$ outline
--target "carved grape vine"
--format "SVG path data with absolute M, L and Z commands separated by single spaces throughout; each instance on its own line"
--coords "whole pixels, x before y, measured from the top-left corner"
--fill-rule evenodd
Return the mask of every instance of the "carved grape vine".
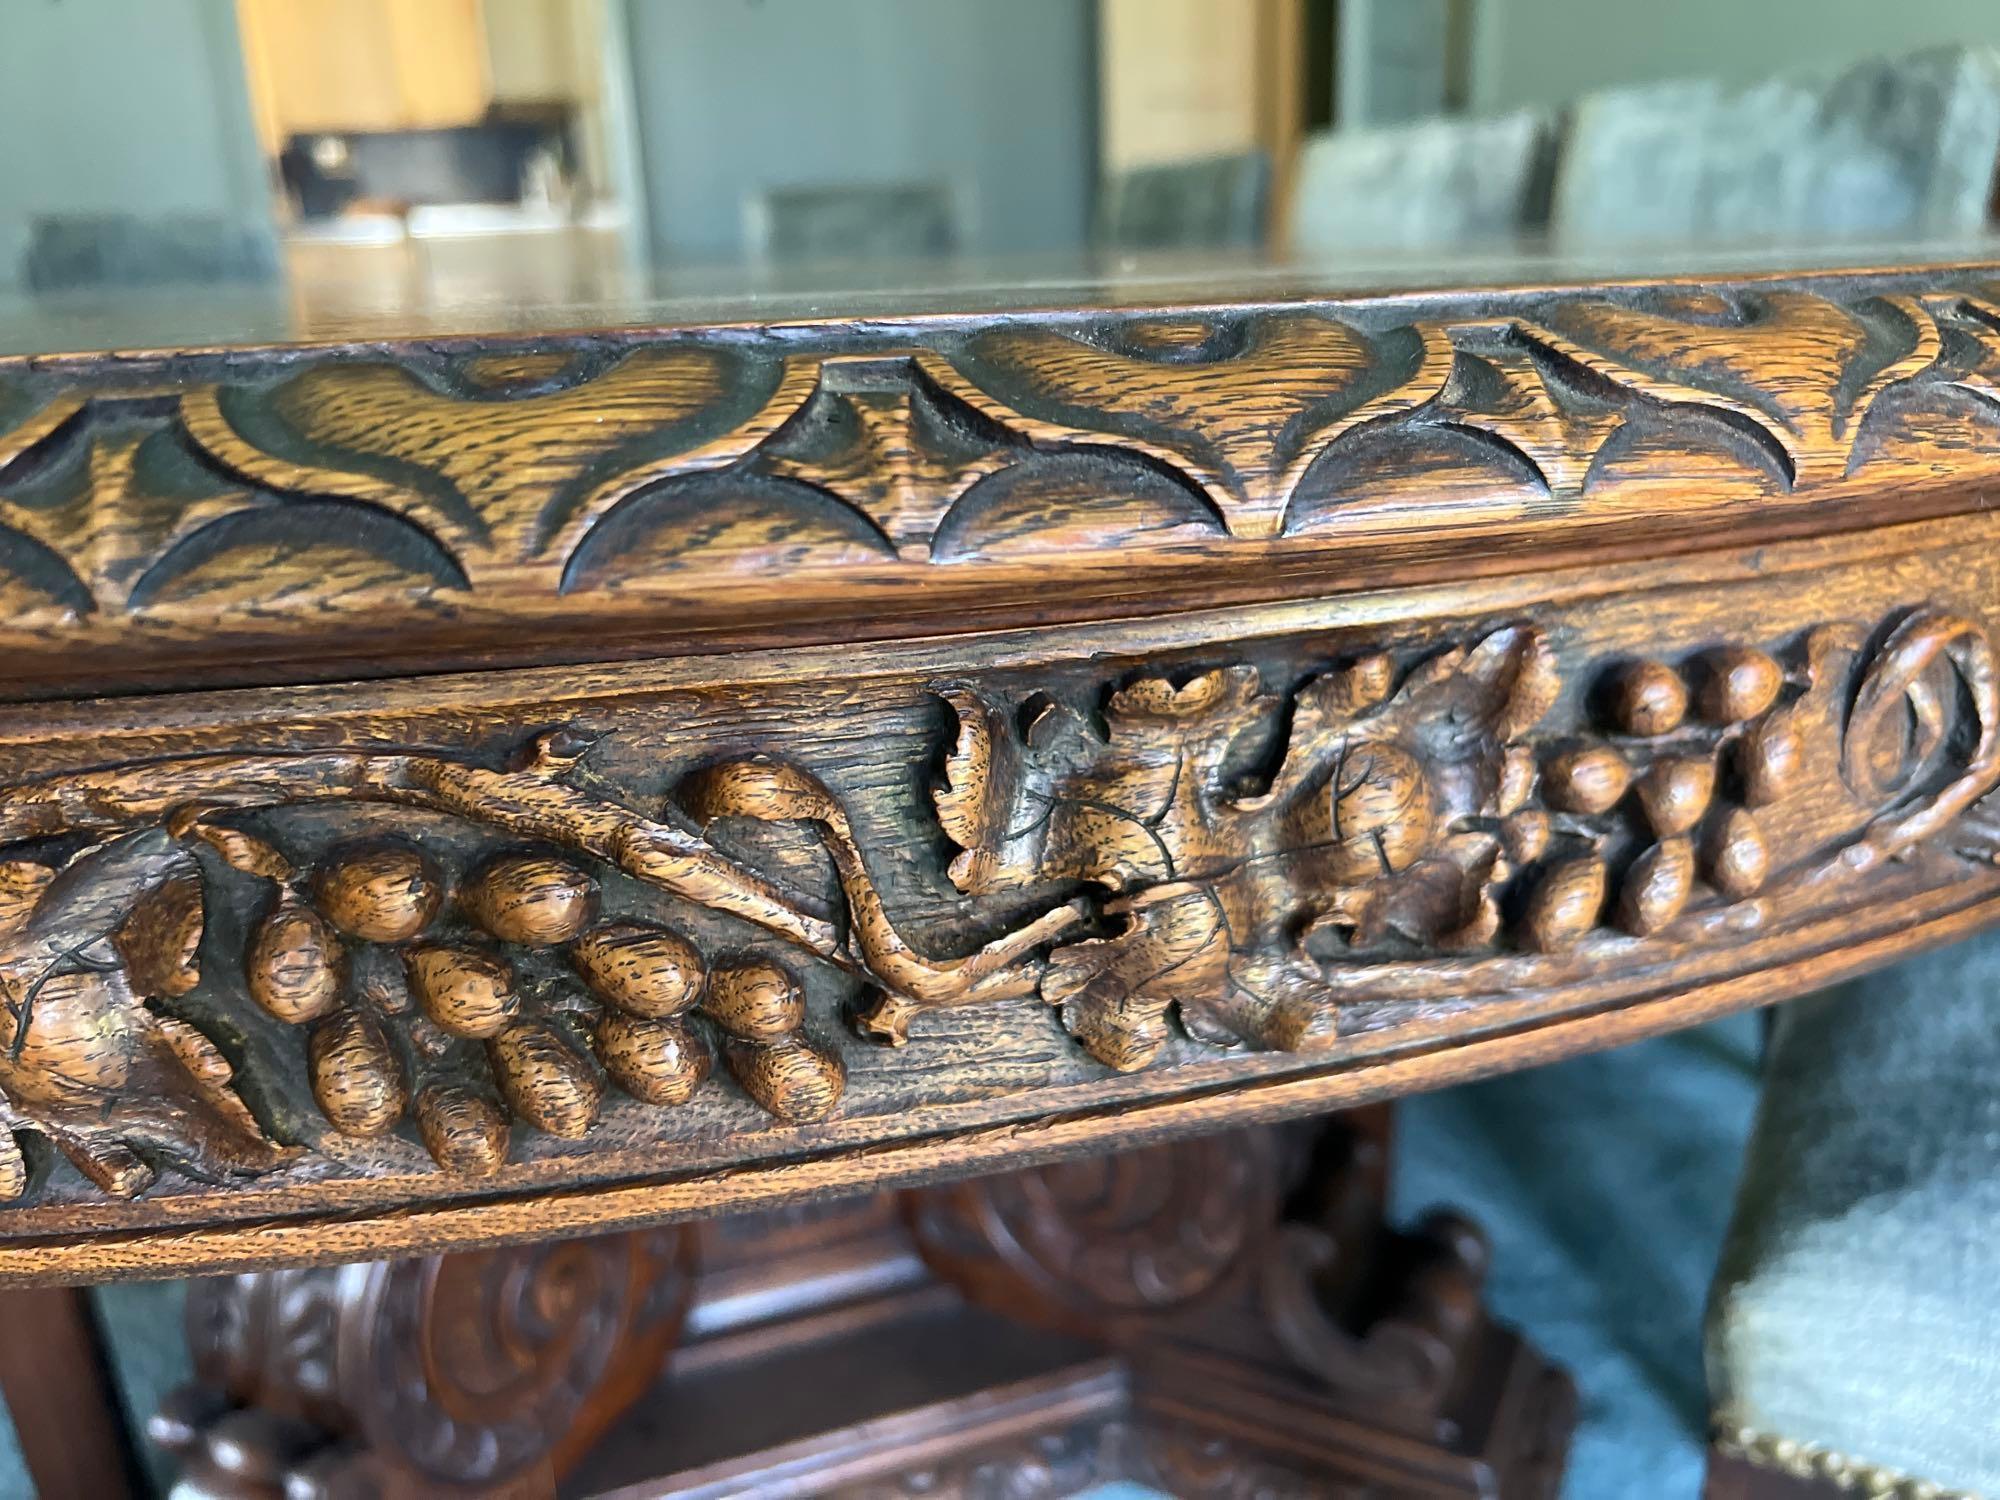
M 767 960 L 739 956 L 712 967 L 689 938 L 663 925 L 622 919 L 598 921 L 599 884 L 589 870 L 561 855 L 513 851 L 488 859 L 457 892 L 454 915 L 445 872 L 419 848 L 388 842 L 336 849 L 308 879 L 260 839 L 195 821 L 190 830 L 210 839 L 233 865 L 279 886 L 274 903 L 252 933 L 245 960 L 250 995 L 278 1020 L 309 1027 L 309 1084 L 322 1113 L 337 1131 L 362 1138 L 386 1134 L 410 1115 L 432 1157 L 449 1172 L 484 1177 L 504 1166 L 513 1121 L 564 1139 L 582 1139 L 597 1121 L 606 1081 L 644 1104 L 670 1108 L 688 1102 L 712 1070 L 711 1046 L 692 1021 L 698 1012 L 721 1031 L 724 1061 L 741 1087 L 770 1114 L 794 1124 L 824 1117 L 839 1101 L 845 1072 L 837 1054 L 806 1033 L 802 991 L 788 970 Z M 567 972 L 529 967 L 525 958 L 559 953 Z
M 682 899 L 743 919 L 848 972 L 888 944 L 897 969 L 940 995 L 956 983 L 1023 984 L 1009 966 L 1039 939 L 1004 939 L 973 960 L 935 967 L 896 938 L 876 898 L 853 934 L 858 959 L 831 924 L 673 823 L 648 819 L 568 784 L 587 743 L 558 731 L 537 739 L 523 762 L 505 771 L 431 756 L 357 752 L 195 758 L 48 778 L 0 794 L 0 838 L 142 827 L 73 856 L 61 870 L 24 860 L 0 865 L 0 1125 L 0 1190 L 19 1196 L 31 1176 L 10 1131 L 47 1134 L 105 1190 L 129 1195 L 151 1182 L 157 1161 L 204 1178 L 267 1169 L 293 1152 L 271 1140 L 232 1087 L 232 1068 L 203 1033 L 153 1005 L 197 986 L 203 886 L 189 843 L 206 842 L 227 865 L 273 888 L 244 948 L 245 985 L 254 1001 L 277 1020 L 306 1029 L 307 1078 L 321 1113 L 343 1135 L 379 1137 L 412 1116 L 430 1153 L 446 1171 L 483 1176 L 503 1166 L 515 1121 L 573 1140 L 594 1125 L 607 1081 L 648 1105 L 671 1106 L 689 1098 L 710 1069 L 709 1026 L 735 1082 L 769 1113 L 791 1124 L 821 1118 L 839 1104 L 845 1073 L 839 1054 L 807 1030 L 803 991 L 789 969 L 754 952 L 705 957 L 685 936 L 653 923 L 598 919 L 596 859 Z M 237 809 L 300 804 L 316 797 L 422 806 L 572 852 L 509 851 L 481 866 L 454 896 L 444 870 L 421 849 L 393 841 L 342 846 L 309 870 L 228 820 Z
M 1981 626 L 1926 607 L 1878 627 L 1819 626 L 1788 642 L 1608 664 L 1566 697 L 1554 650 L 1538 628 L 1516 623 L 1425 655 L 1368 653 L 1276 693 L 1246 665 L 1115 683 L 1097 707 L 1039 692 L 1019 700 L 961 683 L 938 687 L 959 725 L 933 805 L 958 853 L 944 873 L 969 898 L 1012 892 L 1042 912 L 969 953 L 938 957 L 904 937 L 843 803 L 806 768 L 762 756 L 711 764 L 681 779 L 658 818 L 606 796 L 581 765 L 593 742 L 564 728 L 541 735 L 512 766 L 390 750 L 196 756 L 55 775 L 0 789 L 0 843 L 71 852 L 0 861 L 0 1192 L 24 1192 L 32 1173 L 11 1131 L 43 1134 L 107 1192 L 136 1193 L 165 1165 L 210 1180 L 266 1170 L 291 1154 L 237 1096 L 231 1060 L 176 1007 L 198 985 L 207 900 L 195 843 L 268 888 L 239 960 L 254 1004 L 304 1034 L 306 1082 L 333 1130 L 366 1139 L 413 1126 L 440 1167 L 474 1177 L 502 1169 L 517 1126 L 582 1139 L 614 1087 L 650 1108 L 686 1104 L 720 1057 L 739 1088 L 781 1122 L 811 1122 L 840 1102 L 842 1056 L 810 1027 L 799 980 L 762 952 L 705 953 L 683 931 L 602 911 L 607 871 L 743 924 L 861 985 L 860 1029 L 899 1042 L 924 1010 L 1040 997 L 1093 1056 L 1120 1070 L 1153 1062 L 1181 1030 L 1197 1043 L 1318 1050 L 1395 999 L 1533 992 L 1618 972 L 1645 942 L 1668 954 L 1733 925 L 1773 932 L 1853 898 L 1842 883 L 1916 852 L 2000 784 L 2000 682 Z M 237 815 L 316 802 L 369 803 L 465 820 L 499 846 L 461 882 L 415 843 L 349 842 L 302 869 Z M 695 831 L 726 817 L 815 827 L 842 896 L 830 912 Z
M 1763 649 L 1735 645 L 1698 653 L 1682 666 L 1646 659 L 1611 672 L 1603 725 L 1527 742 L 1560 691 L 1552 655 L 1536 630 L 1513 626 L 1399 669 L 1388 656 L 1368 655 L 1277 698 L 1249 667 L 1135 681 L 1111 693 L 1098 723 L 1048 702 L 1023 706 L 946 685 L 960 731 L 935 799 L 940 824 L 961 850 L 948 872 L 966 893 L 1068 882 L 1102 890 L 1114 930 L 1054 948 L 1039 990 L 1092 1055 L 1120 1070 L 1145 1066 L 1170 1040 L 1170 1015 L 1197 1041 L 1313 1050 L 1336 1038 L 1349 1002 L 1402 971 L 1503 991 L 1563 981 L 1619 961 L 1623 943 L 1663 937 L 1686 914 L 1762 901 L 1757 921 L 1774 923 L 1818 900 L 1828 882 L 1869 869 L 1939 831 L 2000 780 L 2000 696 L 1990 644 L 1981 628 L 1940 610 L 1906 614 L 1873 649 L 1857 627 L 1816 627 L 1798 643 L 1791 668 Z M 1269 776 L 1231 776 L 1235 747 L 1282 724 L 1282 753 Z M 921 1005 L 891 993 L 864 1019 L 880 1033 L 899 1039 Z

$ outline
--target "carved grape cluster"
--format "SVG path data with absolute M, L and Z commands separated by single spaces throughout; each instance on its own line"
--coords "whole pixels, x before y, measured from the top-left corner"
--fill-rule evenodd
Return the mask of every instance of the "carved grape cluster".
M 1522 928 L 1524 945 L 1541 952 L 1565 949 L 1602 921 L 1615 882 L 1612 920 L 1635 937 L 1653 935 L 1678 918 L 1703 882 L 1728 901 L 1744 899 L 1761 889 L 1770 872 L 1770 849 L 1753 807 L 1774 802 L 1788 789 L 1803 750 L 1797 730 L 1783 711 L 1773 712 L 1786 683 L 1785 671 L 1770 654 L 1753 648 L 1726 647 L 1697 658 L 1688 673 L 1655 659 L 1631 663 L 1611 680 L 1607 706 L 1611 738 L 1561 750 L 1542 766 L 1543 799 L 1558 817 L 1551 828 L 1587 839 L 1590 849 L 1551 861 L 1528 897 Z M 1610 819 L 1629 808 L 1647 840 L 1615 880 L 1603 848 Z M 1726 766 L 1736 771 L 1738 798 L 1718 797 Z
M 840 1098 L 845 1074 L 837 1054 L 806 1034 L 803 992 L 789 971 L 761 957 L 736 957 L 712 967 L 688 937 L 663 926 L 626 919 L 599 919 L 600 887 L 590 871 L 562 856 L 512 851 L 485 862 L 453 893 L 440 865 L 422 850 L 395 842 L 336 849 L 308 879 L 297 876 L 277 852 L 235 832 L 203 830 L 233 862 L 277 882 L 280 894 L 252 932 L 244 962 L 249 993 L 264 1010 L 288 1024 L 307 1026 L 309 1082 L 322 1114 L 342 1134 L 374 1138 L 412 1116 L 429 1154 L 448 1172 L 482 1177 L 506 1161 L 513 1120 L 566 1140 L 584 1137 L 598 1119 L 607 1082 L 649 1106 L 676 1106 L 690 1099 L 713 1067 L 711 1044 L 692 1019 L 697 1010 L 719 1031 L 723 1058 L 740 1086 L 768 1112 L 791 1123 L 823 1118 Z M 521 950 L 562 955 L 562 970 L 521 961 Z

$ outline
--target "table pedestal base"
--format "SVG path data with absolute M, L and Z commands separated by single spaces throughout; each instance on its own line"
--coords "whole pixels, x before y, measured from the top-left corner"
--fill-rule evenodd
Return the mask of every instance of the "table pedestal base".
M 202 1385 L 179 1395 L 153 1426 L 184 1457 L 188 1491 L 227 1497 L 549 1493 L 702 1496 L 1056 1497 L 1124 1477 L 1177 1496 L 1535 1497 L 1555 1494 L 1575 1408 L 1568 1379 L 1486 1315 L 1479 1299 L 1486 1245 L 1469 1223 L 1444 1213 L 1403 1234 L 1383 1226 L 1389 1115 L 1378 1109 L 1299 1129 L 1258 1129 L 941 1187 L 574 1243 L 381 1265 L 265 1273 L 203 1284 L 190 1299 L 190 1328 Z

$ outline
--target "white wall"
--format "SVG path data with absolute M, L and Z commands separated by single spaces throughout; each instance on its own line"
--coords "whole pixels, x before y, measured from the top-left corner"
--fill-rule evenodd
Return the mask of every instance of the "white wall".
M 1682 77 L 1709 77 L 1740 84 L 1800 66 L 1833 65 L 1955 42 L 2000 43 L 2000 0 L 1474 0 L 1470 107 L 1477 113 L 1497 112 L 1525 105 L 1559 105 L 1596 88 Z
M 0 12 L 0 289 L 14 283 L 33 218 L 48 213 L 215 214 L 269 226 L 272 210 L 263 166 L 258 158 L 232 0 L 5 0 Z
M 655 249 L 675 261 L 734 259 L 743 252 L 743 198 L 781 185 L 945 181 L 960 184 L 973 219 L 969 249 L 981 252 L 1037 251 L 1079 245 L 1087 228 L 1095 152 L 1093 6 L 1083 0 L 627 0 L 626 16 L 636 112 Z

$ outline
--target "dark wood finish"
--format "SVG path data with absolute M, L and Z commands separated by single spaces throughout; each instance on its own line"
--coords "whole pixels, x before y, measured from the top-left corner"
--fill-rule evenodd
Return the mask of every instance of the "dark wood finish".
M 22 359 L 0 364 L 0 676 L 14 695 L 0 750 L 0 1283 L 318 1264 L 598 1232 L 1033 1163 L 1364 1102 L 1628 1040 L 1787 995 L 1980 927 L 2000 913 L 2000 684 L 1995 678 L 2000 272 L 1957 265 L 1933 270 L 857 319 Z
M 1983 519 L 1896 528 L 1909 551 L 1883 555 L 1880 533 L 1764 550 L 1749 580 L 1624 588 L 1598 570 L 1573 598 L 1481 608 L 1470 630 L 1450 618 L 1324 631 L 1242 610 L 1171 646 L 1150 627 L 880 650 L 865 678 L 796 652 L 727 684 L 690 663 L 519 683 L 504 677 L 210 699 L 27 709 L 0 737 L 25 776 L 0 802 L 13 914 L 0 962 L 22 1000 L 0 1071 L 20 1139 L 55 1143 L 76 1173 L 32 1150 L 11 1168 L 20 1203 L 0 1224 L 0 1276 L 72 1276 L 374 1251 L 587 1228 L 1077 1148 L 1092 1140 L 1313 1109 L 1620 1039 L 1789 991 L 1977 924 L 2000 887 L 1984 798 L 2000 775 L 2000 718 L 1986 616 L 1998 582 Z M 319 1218 L 428 1201 L 423 1215 Z
M 149 1430 L 182 1464 L 182 1485 L 192 1494 L 237 1497 L 307 1493 L 416 1496 L 450 1492 L 533 1493 L 572 1465 L 652 1380 L 685 1315 L 694 1267 L 692 1231 L 665 1229 L 502 1252 L 476 1252 L 427 1260 L 286 1271 L 197 1283 L 191 1288 L 186 1327 L 199 1384 L 176 1393 Z
M 16 691 L 63 695 L 109 686 L 296 681 L 472 664 L 528 664 L 1124 617 L 1692 551 L 1831 530 L 1975 511 L 1991 475 L 2000 311 L 1989 266 L 1874 275 L 1760 276 L 1447 294 L 1296 297 L 1210 291 L 1181 305 L 785 322 L 0 360 L 0 565 L 5 679 Z
M 86 1292 L 60 1288 L 0 1292 L 0 1389 L 31 1484 L 40 1500 L 115 1500 L 145 1492 L 121 1401 L 105 1356 L 101 1335 Z
M 205 1389 L 183 1394 L 158 1426 L 190 1460 L 198 1492 L 244 1500 L 282 1484 L 288 1495 L 515 1493 L 556 1480 L 567 1495 L 1059 1496 L 1112 1477 L 1140 1478 L 1177 1495 L 1549 1496 L 1555 1493 L 1574 1405 L 1566 1382 L 1479 1307 L 1485 1247 L 1472 1227 L 1446 1216 L 1399 1236 L 1382 1227 L 1387 1117 L 1380 1111 L 1322 1130 L 1256 1130 L 890 1198 L 886 1195 L 710 1223 L 686 1239 L 702 1254 L 680 1347 L 650 1394 L 602 1386 L 582 1409 L 592 1428 L 618 1404 L 632 1409 L 593 1451 L 554 1418 L 577 1407 L 578 1386 L 538 1377 L 524 1402 L 509 1366 L 442 1390 L 414 1379 L 449 1358 L 469 1374 L 520 1342 L 495 1326 L 512 1305 L 442 1295 L 445 1288 L 545 1283 L 538 1263 L 519 1250 L 339 1272 L 266 1272 L 205 1287 L 190 1314 Z M 624 1305 L 608 1277 L 565 1287 L 566 1328 L 612 1327 L 592 1310 Z M 405 1283 L 436 1288 L 422 1323 L 375 1287 Z M 581 1241 L 570 1253 L 622 1259 L 626 1240 Z M 377 1368 L 410 1370 L 412 1380 L 353 1381 Z M 285 1348 L 302 1352 L 298 1374 L 277 1362 Z M 573 1342 L 604 1361 L 612 1343 Z

